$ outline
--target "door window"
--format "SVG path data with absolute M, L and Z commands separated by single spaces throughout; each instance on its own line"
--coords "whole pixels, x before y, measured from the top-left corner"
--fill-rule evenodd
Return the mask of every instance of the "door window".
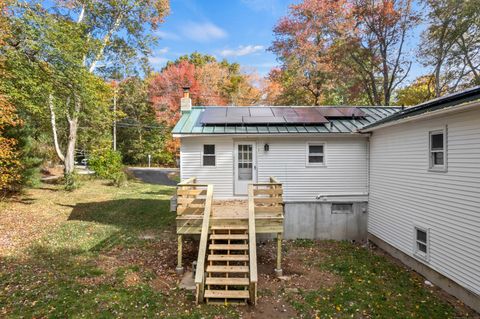
M 253 148 L 251 144 L 238 144 L 238 180 L 253 180 Z

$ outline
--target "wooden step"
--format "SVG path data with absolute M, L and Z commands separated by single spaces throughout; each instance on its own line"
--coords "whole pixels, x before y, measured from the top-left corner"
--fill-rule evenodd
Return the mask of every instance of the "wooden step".
M 247 290 L 206 290 L 204 296 L 206 298 L 229 298 L 240 299 L 249 298 L 249 291 Z
M 249 279 L 247 278 L 225 278 L 211 277 L 207 277 L 206 280 L 206 285 L 235 285 L 248 286 L 249 284 Z
M 215 240 L 248 240 L 248 235 L 246 234 L 212 234 L 211 236 L 210 234 L 210 239 Z
M 248 226 L 246 225 L 212 225 L 211 228 L 213 230 L 248 230 Z
M 247 255 L 208 255 L 208 261 L 249 261 L 249 256 Z
M 248 244 L 210 244 L 209 247 L 210 250 L 247 250 L 249 249 Z
M 206 272 L 211 273 L 248 273 L 249 271 L 249 267 L 247 266 L 221 266 L 215 265 L 217 266 L 207 266 Z

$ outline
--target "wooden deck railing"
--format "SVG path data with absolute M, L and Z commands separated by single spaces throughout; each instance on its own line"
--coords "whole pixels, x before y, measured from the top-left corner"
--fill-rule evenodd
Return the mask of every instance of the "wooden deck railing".
M 249 208 L 252 204 L 254 214 L 254 218 L 261 221 L 263 219 L 268 221 L 267 226 L 263 227 L 262 232 L 267 233 L 277 233 L 277 263 L 275 271 L 278 276 L 282 275 L 281 262 L 281 257 L 282 253 L 281 249 L 283 229 L 284 210 L 283 201 L 283 188 L 281 183 L 274 177 L 270 177 L 269 182 L 263 183 L 256 183 L 251 185 L 253 194 L 249 195 Z M 250 201 L 254 202 L 251 204 L 250 205 Z
M 196 294 L 196 304 L 203 302 L 204 288 L 205 284 L 205 280 L 204 276 L 205 272 L 205 265 L 207 249 L 207 243 L 208 241 L 210 217 L 212 212 L 213 190 L 213 185 L 208 185 L 207 187 L 205 203 L 200 241 L 199 246 L 199 251 L 198 255 L 196 272 L 195 276 Z
M 254 190 L 253 183 L 248 186 L 248 219 L 249 253 L 249 263 L 250 279 L 249 283 L 250 303 L 254 305 L 256 304 L 257 294 L 257 284 L 258 280 L 257 267 L 256 237 L 255 216 Z

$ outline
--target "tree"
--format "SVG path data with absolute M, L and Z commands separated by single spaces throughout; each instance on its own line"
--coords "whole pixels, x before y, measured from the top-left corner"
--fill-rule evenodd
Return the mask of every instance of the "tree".
M 59 159 L 65 164 L 65 175 L 73 173 L 75 148 L 78 140 L 78 129 L 81 122 L 90 120 L 91 112 L 99 111 L 98 104 L 105 105 L 110 93 L 104 81 L 95 74 L 107 75 L 115 70 L 117 65 L 136 65 L 136 56 L 148 53 L 149 39 L 144 33 L 146 27 L 155 28 L 168 10 L 168 4 L 161 0 L 75 1 L 57 1 L 54 9 L 47 9 L 37 5 L 21 5 L 13 9 L 16 17 L 16 37 L 11 46 L 39 69 L 43 84 L 42 97 L 49 109 L 54 145 Z M 57 116 L 67 119 L 67 129 L 66 146 L 62 147 L 57 126 Z
M 7 135 L 7 130 L 12 127 L 15 127 L 21 124 L 21 122 L 16 112 L 16 108 L 8 101 L 3 90 L 0 93 L 0 191 L 3 193 L 12 189 L 13 185 L 20 179 L 22 166 L 20 159 L 20 152 L 18 148 L 18 140 Z M 4 46 L 7 39 L 10 35 L 10 30 L 6 15 L 6 2 L 0 2 L 0 46 Z M 0 74 L 3 78 L 7 75 L 4 66 L 4 59 L 0 56 Z
M 118 149 L 122 155 L 124 163 L 137 165 L 146 163 L 148 159 L 148 155 L 151 155 L 151 159 L 153 163 L 164 164 L 172 164 L 173 159 L 164 151 L 165 147 L 165 135 L 163 126 L 159 125 L 157 121 L 155 111 L 150 102 L 148 96 L 148 82 L 138 77 L 129 77 L 118 84 L 118 91 L 117 108 L 120 115 L 120 119 L 117 124 L 117 133 Z
M 404 80 L 408 74 L 411 63 L 406 60 L 404 44 L 407 38 L 407 34 L 418 21 L 418 17 L 411 7 L 411 0 L 344 0 L 340 1 L 328 0 L 305 0 L 299 4 L 291 7 L 289 16 L 281 19 L 274 30 L 276 38 L 271 49 L 278 56 L 287 80 L 286 84 L 291 86 L 288 91 L 302 92 L 309 97 L 304 100 L 316 106 L 328 100 L 337 103 L 345 103 L 364 100 L 361 91 L 366 92 L 369 103 L 376 105 L 389 105 L 394 91 Z
M 432 99 L 435 95 L 434 88 L 435 84 L 434 78 L 431 76 L 422 76 L 417 78 L 413 83 L 400 89 L 396 93 L 396 105 L 409 106 L 417 105 Z
M 327 0 L 318 1 L 306 0 L 297 5 L 291 5 L 289 15 L 280 20 L 274 29 L 275 39 L 269 50 L 275 53 L 283 64 L 282 68 L 287 77 L 292 77 L 296 80 L 288 82 L 290 87 L 287 91 L 299 91 L 306 95 L 305 102 L 314 105 L 320 105 L 322 96 L 332 85 L 332 76 L 334 65 L 331 52 L 335 31 L 332 25 L 337 24 L 345 9 L 345 1 Z
M 428 18 L 428 28 L 422 33 L 422 40 L 418 56 L 425 66 L 433 68 L 431 73 L 435 81 L 435 96 L 439 97 L 443 92 L 453 92 L 460 88 L 480 84 L 480 14 L 474 0 L 470 1 L 439 0 L 441 1 L 425 0 L 426 4 L 429 9 Z

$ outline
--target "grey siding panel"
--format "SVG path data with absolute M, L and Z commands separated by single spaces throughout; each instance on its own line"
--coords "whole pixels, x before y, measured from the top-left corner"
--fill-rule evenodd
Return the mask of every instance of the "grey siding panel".
M 476 294 L 480 294 L 480 110 L 477 109 L 451 115 L 407 123 L 374 131 L 370 142 L 370 178 L 369 219 L 368 226 L 369 232 L 414 258 L 414 225 L 430 228 L 430 256 L 427 265 Z M 428 137 L 429 131 L 441 128 L 447 126 L 447 159 L 448 167 L 447 172 L 432 172 L 428 170 Z

